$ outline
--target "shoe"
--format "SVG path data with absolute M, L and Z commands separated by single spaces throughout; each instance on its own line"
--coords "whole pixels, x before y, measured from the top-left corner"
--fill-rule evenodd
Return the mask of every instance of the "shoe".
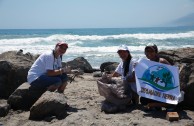
M 162 107 L 155 107 L 156 111 L 161 111 L 162 109 Z
M 139 97 L 135 97 L 137 98 L 133 98 L 132 101 L 133 104 L 138 105 L 139 103 Z
M 166 111 L 169 112 L 174 112 L 175 110 L 175 108 L 166 108 Z
M 139 95 L 136 93 L 131 94 L 133 95 L 132 98 L 132 103 L 136 105 L 140 104 L 139 103 Z
M 163 109 L 160 107 L 150 107 L 147 105 L 145 106 L 144 107 L 144 111 L 148 112 L 149 111 L 161 111 Z
M 63 95 L 64 91 L 57 90 L 58 93 L 62 93 Z

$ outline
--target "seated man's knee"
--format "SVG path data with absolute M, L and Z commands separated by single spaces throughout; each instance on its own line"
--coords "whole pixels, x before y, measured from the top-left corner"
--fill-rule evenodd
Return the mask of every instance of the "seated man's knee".
M 47 90 L 52 92 L 56 90 L 59 86 L 55 85 L 50 85 L 47 89 Z
M 68 81 L 68 77 L 67 74 L 66 75 L 65 73 L 61 75 L 61 79 L 63 82 Z

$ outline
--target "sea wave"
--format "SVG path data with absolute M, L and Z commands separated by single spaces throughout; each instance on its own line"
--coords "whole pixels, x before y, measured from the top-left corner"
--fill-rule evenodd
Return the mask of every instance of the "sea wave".
M 171 33 L 149 34 L 142 33 L 134 34 L 127 34 L 111 35 L 102 36 L 96 35 L 87 35 L 83 36 L 79 35 L 53 35 L 47 38 L 51 40 L 56 40 L 60 39 L 68 41 L 68 40 L 71 41 L 76 41 L 81 40 L 79 41 L 92 40 L 103 40 L 108 39 L 106 40 L 112 39 L 110 40 L 115 39 L 119 39 L 130 38 L 143 39 L 147 40 L 148 39 L 154 39 L 158 40 L 171 39 L 188 38 L 194 38 L 194 31 L 188 31 L 190 32 L 182 33 Z
M 6 45 L 13 44 L 17 45 L 24 44 L 37 44 L 35 43 L 41 44 L 39 43 L 45 44 L 43 43 L 55 44 L 55 42 L 60 41 L 75 42 L 75 41 L 79 42 L 84 41 L 93 41 L 110 40 L 126 39 L 130 39 L 147 40 L 158 40 L 175 39 L 192 38 L 194 38 L 194 31 L 188 31 L 190 32 L 180 33 L 165 33 L 155 34 L 157 33 L 149 34 L 142 33 L 134 34 L 128 34 L 110 35 L 104 35 L 106 36 L 98 35 L 70 35 L 64 34 L 66 35 L 61 34 L 57 34 L 46 37 L 42 37 L 26 38 L 22 38 L 4 39 L 0 39 L 0 45 Z
M 102 56 L 107 53 L 108 54 L 116 53 L 118 48 L 118 46 L 111 46 L 105 47 L 107 46 L 91 47 L 87 47 L 73 46 L 69 46 L 68 50 L 67 50 L 66 54 L 71 55 L 78 55 L 83 54 L 84 56 L 87 55 L 93 55 L 99 57 L 97 56 Z M 46 45 L 48 46 L 42 45 L 23 45 L 17 46 L 9 45 L 7 46 L 0 46 L 0 53 L 13 50 L 14 51 L 19 51 L 17 50 L 21 49 L 25 52 L 23 53 L 30 52 L 34 54 L 40 54 L 47 51 L 52 50 L 54 49 L 54 45 Z M 145 46 L 128 46 L 129 49 L 131 53 L 143 53 L 144 51 Z M 170 49 L 177 48 L 179 47 L 165 46 L 160 46 L 159 49 Z

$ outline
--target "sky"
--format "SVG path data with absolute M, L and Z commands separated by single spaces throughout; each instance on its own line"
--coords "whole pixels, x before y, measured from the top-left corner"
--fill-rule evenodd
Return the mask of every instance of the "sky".
M 56 29 L 77 28 L 119 28 L 142 27 L 148 27 L 165 26 L 165 24 L 192 13 L 194 13 L 194 0 L 0 0 L 0 29 L 47 29 L 52 28 Z

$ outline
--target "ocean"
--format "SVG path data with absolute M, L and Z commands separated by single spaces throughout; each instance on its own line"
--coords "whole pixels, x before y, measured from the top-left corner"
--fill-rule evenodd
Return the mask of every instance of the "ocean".
M 116 62 L 120 62 L 120 58 L 116 52 L 119 45 L 123 44 L 127 45 L 133 57 L 136 58 L 145 57 L 144 52 L 145 45 L 149 43 L 154 43 L 158 46 L 159 50 L 163 50 L 180 48 L 185 47 L 194 47 L 194 27 L 165 27 L 161 28 L 110 28 L 88 29 L 0 29 L 0 53 L 8 51 L 17 51 L 21 48 L 25 53 L 29 52 L 33 54 L 40 54 L 46 51 L 54 49 L 55 44 L 59 41 L 65 41 L 68 43 L 69 47 L 66 53 L 63 57 L 63 61 L 66 62 L 74 59 L 77 57 L 84 57 L 91 64 L 93 68 L 99 68 L 102 63 L 107 61 Z

